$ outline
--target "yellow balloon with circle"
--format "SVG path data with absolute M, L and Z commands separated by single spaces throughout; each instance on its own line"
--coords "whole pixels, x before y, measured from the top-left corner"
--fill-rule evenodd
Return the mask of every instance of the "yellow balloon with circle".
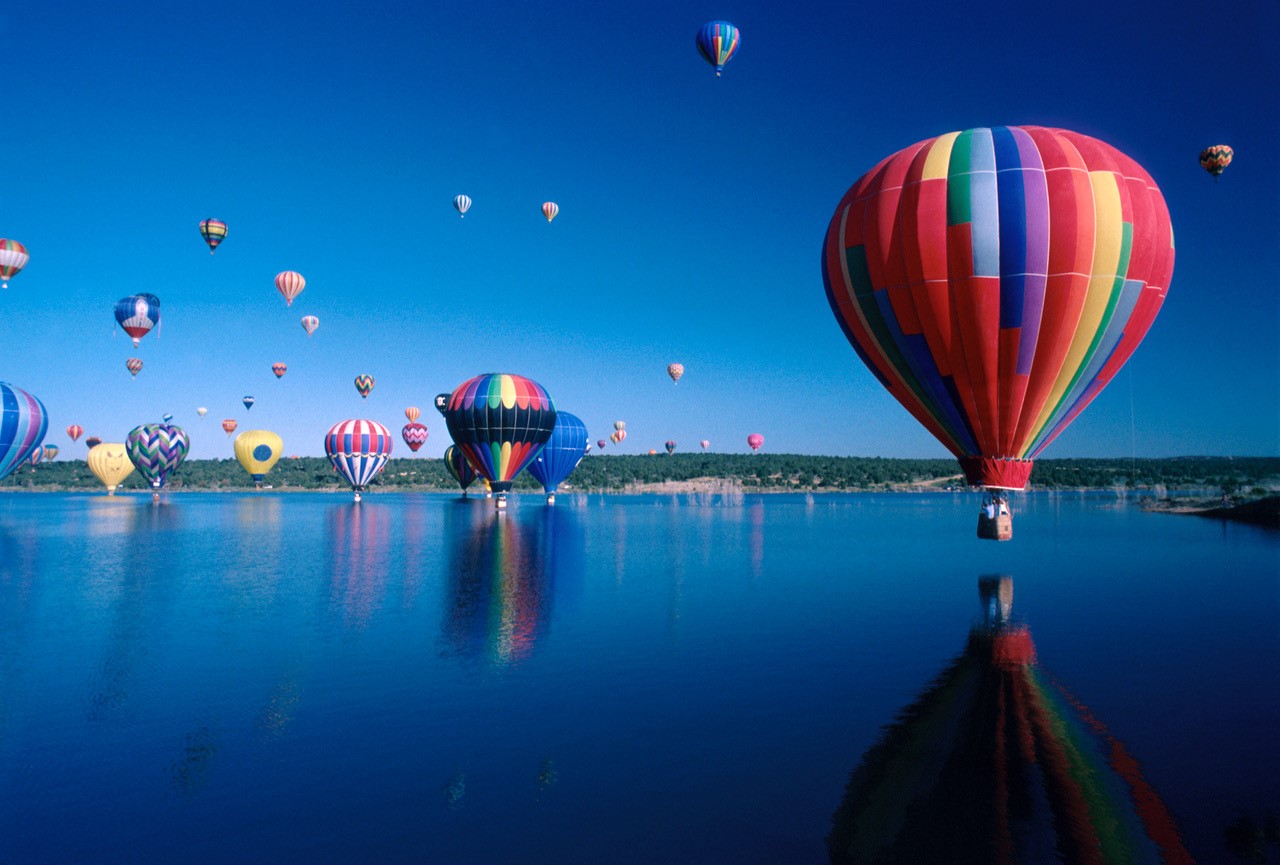
M 113 495 L 118 486 L 134 471 L 134 466 L 128 457 L 124 443 L 100 443 L 89 450 L 87 457 L 88 466 L 97 478 L 107 487 L 108 495 Z
M 275 433 L 264 430 L 246 430 L 236 437 L 234 444 L 234 452 L 239 462 L 250 475 L 257 486 L 261 486 L 263 479 L 279 459 L 283 448 L 282 439 Z

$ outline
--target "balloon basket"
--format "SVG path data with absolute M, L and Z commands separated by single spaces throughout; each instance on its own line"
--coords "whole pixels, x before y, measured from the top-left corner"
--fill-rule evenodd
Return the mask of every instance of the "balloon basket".
M 999 541 L 1009 541 L 1013 538 L 1012 515 L 1006 512 L 998 514 L 992 518 L 985 513 L 979 513 L 976 536 L 980 539 Z
M 353 503 L 359 504 L 362 500 L 362 496 L 361 492 L 357 490 L 353 492 Z
M 505 495 L 500 494 L 496 498 L 495 506 L 497 510 L 502 511 L 506 509 L 507 505 L 507 501 Z
M 555 495 L 556 494 L 552 493 L 547 495 L 546 500 L 546 504 L 551 505 L 555 505 Z

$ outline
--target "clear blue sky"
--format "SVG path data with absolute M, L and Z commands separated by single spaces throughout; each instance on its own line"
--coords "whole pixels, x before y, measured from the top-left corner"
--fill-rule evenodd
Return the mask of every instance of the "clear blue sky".
M 51 414 L 51 441 L 82 457 L 61 430 L 74 421 L 109 441 L 168 411 L 192 434 L 194 458 L 231 457 L 221 419 L 281 433 L 287 454 L 320 455 L 326 428 L 347 417 L 372 417 L 400 432 L 405 405 L 418 404 L 432 433 L 420 456 L 439 456 L 450 440 L 430 400 L 480 371 L 520 372 L 539 381 L 598 438 L 626 419 L 630 454 L 676 439 L 683 451 L 707 437 L 715 450 L 745 451 L 748 432 L 763 433 L 768 451 L 893 456 L 946 456 L 861 365 L 827 307 L 818 262 L 823 233 L 841 194 L 881 158 L 916 141 L 956 129 L 999 124 L 1058 125 L 1102 138 L 1141 162 L 1164 191 L 1172 214 L 1178 253 L 1169 299 L 1133 361 L 1044 456 L 1124 455 L 1149 454 L 1280 454 L 1280 206 L 1278 15 L 1266 0 L 1226 8 L 1152 1 L 1062 4 L 655 2 L 640 4 L 226 2 L 192 5 L 146 0 L 127 4 L 17 3 L 0 12 L 0 75 L 7 97 L 0 235 L 25 242 L 33 259 L 0 297 L 5 313 L 1 377 L 40 396 Z M 111 315 L 116 299 L 142 290 L 161 296 L 164 325 L 135 351 Z M 693 47 L 699 25 L 723 16 L 740 26 L 743 44 L 718 81 Z M 1235 147 L 1236 160 L 1217 185 L 1196 164 L 1199 149 L 1220 142 Z M 309 285 L 289 309 L 271 282 L 280 269 L 302 271 Z M 230 236 L 212 258 L 196 232 L 202 217 L 227 220 Z M 366 371 L 378 384 L 364 401 L 351 382 Z M 461 221 L 450 203 L 461 192 L 475 201 Z M 688 370 L 677 387 L 664 374 L 674 359 Z M 305 313 L 322 319 L 311 340 L 298 324 Z M 546 199 L 562 209 L 552 226 L 538 212 Z M 146 367 L 132 380 L 123 361 L 136 353 Z M 282 381 L 269 371 L 274 360 L 290 365 Z

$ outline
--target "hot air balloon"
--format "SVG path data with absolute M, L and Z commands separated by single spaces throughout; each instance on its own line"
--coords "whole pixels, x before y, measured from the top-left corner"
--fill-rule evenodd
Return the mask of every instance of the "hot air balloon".
M 677 444 L 674 440 L 669 440 L 665 442 L 665 448 L 668 455 L 672 454 L 676 450 Z
M 709 440 L 700 440 L 700 446 L 704 451 L 708 449 L 710 444 Z
M 51 461 L 55 459 L 60 452 L 60 447 L 50 444 L 48 445 L 43 445 L 43 452 L 42 461 Z
M 541 209 L 544 216 L 549 223 L 556 217 L 559 211 L 558 205 L 556 203 L 548 201 L 543 204 Z
M 411 451 L 416 453 L 427 440 L 429 432 L 425 425 L 411 421 L 402 428 L 402 437 Z
M 250 410 L 256 401 L 254 397 L 249 395 L 247 395 L 242 398 L 242 402 L 247 410 Z
M 279 292 L 286 300 L 286 305 L 291 306 L 293 300 L 306 287 L 306 280 L 300 273 L 293 271 L 284 271 L 277 274 L 274 281 Z
M 552 432 L 545 445 L 528 467 L 530 473 L 544 488 L 548 504 L 553 504 L 558 487 L 575 469 L 590 447 L 587 441 L 588 433 L 584 423 L 576 416 L 564 411 L 557 411 Z
M 217 247 L 225 238 L 227 234 L 227 226 L 225 222 L 213 218 L 202 220 L 199 224 L 200 234 L 209 247 L 212 256 Z
M 624 421 L 618 420 L 620 421 L 615 421 L 614 426 L 613 424 L 615 430 L 625 430 L 626 425 Z
M 173 415 L 169 413 L 163 414 L 161 419 L 163 423 L 168 424 L 173 420 Z
M 99 480 L 107 487 L 108 495 L 114 495 L 117 488 L 134 470 L 134 466 L 128 457 L 125 443 L 103 443 L 99 442 L 91 446 L 87 456 L 88 467 Z M 89 438 L 87 443 L 95 439 Z
M 145 424 L 133 429 L 126 438 L 126 451 L 130 460 L 156 493 L 163 488 L 169 476 L 184 459 L 189 449 L 189 438 L 181 427 L 162 424 Z
M 246 430 L 236 437 L 234 444 L 234 451 L 237 459 L 255 482 L 255 488 L 260 488 L 266 475 L 276 463 L 282 453 L 283 441 L 276 433 L 264 430 Z
M 453 205 L 460 215 L 460 218 L 463 217 L 472 204 L 472 200 L 467 195 L 456 195 L 453 201 Z
M 283 377 L 287 370 L 287 365 L 281 362 L 276 362 L 271 365 L 271 370 L 278 379 Z
M 651 456 L 657 454 L 657 451 L 654 449 L 649 449 L 647 453 Z
M 114 315 L 121 328 L 131 337 L 135 347 L 139 345 L 141 338 L 160 323 L 160 299 L 153 294 L 142 293 L 120 299 L 115 306 Z
M 677 383 L 684 373 L 684 366 L 679 363 L 670 363 L 667 368 L 667 373 L 673 381 L 673 383 Z
M 102 443 L 102 439 L 99 437 L 91 435 L 85 439 L 86 445 L 88 447 L 91 449 Z
M 541 385 L 520 375 L 491 373 L 477 376 L 458 386 L 452 393 L 445 418 L 451 436 L 479 474 L 487 480 L 498 495 L 497 508 L 505 508 L 505 495 L 521 470 L 527 466 L 550 437 L 555 423 L 556 411 L 552 400 Z
M 752 451 L 755 452 L 761 448 L 764 442 L 764 437 L 756 432 L 747 436 L 747 442 Z
M 412 423 L 417 421 L 421 414 L 420 409 L 414 406 L 410 406 L 405 408 L 404 413 L 408 421 Z
M 235 430 L 238 426 L 238 422 L 233 419 L 226 419 L 220 424 L 229 437 Z
M 361 419 L 349 419 L 334 425 L 325 436 L 325 452 L 336 471 L 351 484 L 356 502 L 360 501 L 366 486 L 383 470 L 391 454 L 393 443 L 389 431 L 377 422 Z
M 434 398 L 434 404 L 438 411 L 443 417 L 446 414 L 451 393 L 439 393 Z
M 208 410 L 206 407 L 198 407 L 196 410 L 197 414 L 202 418 L 207 414 Z
M 25 246 L 18 241 L 0 238 L 0 289 L 7 289 L 9 280 L 23 269 L 29 261 L 29 254 Z
M 310 315 L 301 317 L 301 325 L 308 335 L 311 336 L 319 326 L 319 320 L 316 316 Z
M 889 157 L 850 188 L 835 211 L 823 246 L 823 275 L 830 305 L 854 349 L 884 387 L 957 458 L 970 484 L 996 489 L 1023 489 L 1035 459 L 1113 377 L 1144 337 L 1165 297 L 1174 261 L 1172 230 L 1165 202 L 1150 176 L 1131 159 L 1103 142 L 1070 131 L 1031 127 L 977 128 L 924 141 Z
M 66 432 L 73 442 L 77 441 L 83 434 L 83 427 L 77 424 L 73 424 L 67 427 Z
M 740 42 L 739 29 L 729 22 L 721 20 L 705 23 L 697 35 L 696 42 L 698 50 L 702 57 L 715 68 L 716 77 L 720 77 L 724 66 L 736 52 Z
M 27 458 L 27 462 L 33 467 L 37 466 L 44 458 L 46 446 L 41 445 L 33 449 Z
M 465 497 L 467 488 L 475 479 L 477 475 L 461 450 L 454 445 L 449 445 L 444 454 L 444 460 L 446 467 L 449 472 L 459 484 Z
M 366 398 L 375 386 L 375 379 L 371 376 L 367 374 L 360 374 L 354 380 L 354 386 L 362 398 Z
M 1233 149 L 1227 145 L 1216 145 L 1203 149 L 1199 156 L 1200 165 L 1215 178 L 1215 182 L 1232 161 L 1234 153 Z
M 597 447 L 602 450 L 606 447 L 607 441 L 606 439 L 601 439 L 597 441 Z
M 138 358 L 128 358 L 125 365 L 130 374 L 135 377 L 143 367 L 143 361 Z

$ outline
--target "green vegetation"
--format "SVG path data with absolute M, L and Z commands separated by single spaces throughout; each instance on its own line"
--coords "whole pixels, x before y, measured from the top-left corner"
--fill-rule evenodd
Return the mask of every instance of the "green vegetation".
M 719 481 L 741 486 L 743 490 L 864 491 L 891 489 L 935 489 L 964 485 L 955 461 L 947 459 L 897 459 L 769 454 L 745 455 L 696 453 L 667 455 L 593 455 L 585 458 L 563 489 L 594 491 L 640 490 L 670 482 Z M 1037 461 L 1031 480 L 1032 488 L 1147 488 L 1211 490 L 1230 492 L 1253 489 L 1255 496 L 1280 487 L 1280 458 L 1185 457 L 1162 459 L 1066 459 Z M 83 460 L 60 459 L 34 468 L 23 466 L 0 483 L 0 489 L 95 490 L 102 488 Z M 230 491 L 251 489 L 253 483 L 235 460 L 188 460 L 169 478 L 168 488 Z M 406 457 L 391 460 L 373 487 L 410 490 L 457 490 L 440 459 Z M 275 489 L 304 490 L 347 489 L 325 458 L 281 459 L 266 480 Z M 122 486 L 127 489 L 142 489 L 146 485 L 135 471 Z M 533 490 L 539 486 L 525 473 L 515 488 Z

